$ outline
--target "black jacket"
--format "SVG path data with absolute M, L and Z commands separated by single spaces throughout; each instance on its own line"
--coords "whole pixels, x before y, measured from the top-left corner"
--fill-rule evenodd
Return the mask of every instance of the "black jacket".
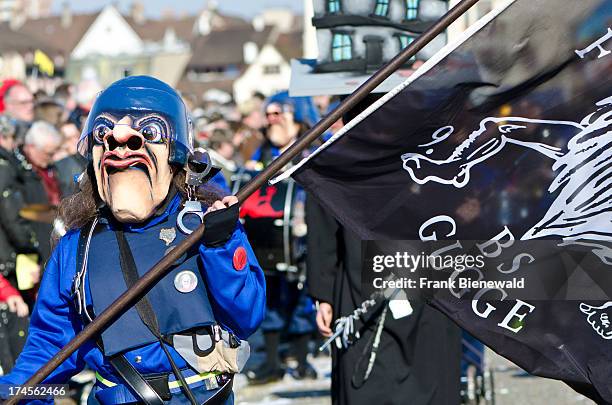
M 19 216 L 19 212 L 26 204 L 26 198 L 24 194 L 25 183 L 24 183 L 22 163 L 12 153 L 0 147 L 0 273 L 8 279 L 16 287 L 15 268 L 16 253 L 38 253 L 39 243 L 31 223 Z
M 32 166 L 27 160 L 23 154 L 18 150 L 15 155 L 19 163 L 17 172 L 18 176 L 18 185 L 22 193 L 25 205 L 30 205 L 34 204 L 41 205 L 49 205 L 50 203 L 42 181 L 38 174 L 33 170 Z M 50 224 L 40 222 L 28 221 L 29 225 L 35 233 L 38 244 L 38 251 L 41 257 L 41 263 L 44 265 L 51 255 L 51 234 L 54 227 Z
M 332 343 L 332 404 L 337 405 L 393 405 L 400 404 L 423 405 L 454 405 L 459 403 L 461 343 L 460 329 L 442 314 L 424 303 L 411 301 L 413 312 L 410 316 L 398 319 L 388 316 L 385 321 L 377 357 L 368 380 L 364 383 L 359 382 L 369 361 L 369 352 L 375 332 L 377 318 L 367 320 L 360 338 L 346 350 L 337 350 Z M 361 241 L 352 233 L 343 227 L 309 195 L 306 206 L 306 216 L 308 227 L 308 243 L 307 276 L 309 292 L 315 299 L 332 304 L 334 312 L 334 322 L 338 317 L 349 315 L 368 297 L 362 294 Z

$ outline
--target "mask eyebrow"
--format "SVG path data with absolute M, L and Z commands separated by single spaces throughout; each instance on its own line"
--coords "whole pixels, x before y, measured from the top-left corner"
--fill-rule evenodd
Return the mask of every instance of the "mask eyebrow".
M 94 121 L 101 119 L 105 119 L 108 120 L 114 124 L 118 121 L 117 120 L 112 114 L 108 113 L 101 113 L 96 117 Z
M 154 118 L 152 119 L 157 119 L 163 122 L 167 129 L 169 128 L 168 122 L 164 117 L 159 114 L 155 113 L 152 113 L 138 118 L 134 120 L 133 125 L 135 128 L 139 128 L 141 124 L 145 121 Z

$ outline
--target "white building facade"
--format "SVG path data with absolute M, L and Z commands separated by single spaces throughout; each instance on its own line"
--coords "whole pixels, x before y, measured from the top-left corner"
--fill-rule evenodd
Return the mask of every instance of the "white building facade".
M 314 0 L 314 13 L 313 24 L 316 28 L 319 53 L 317 61 L 317 70 L 321 72 L 348 71 L 362 72 L 375 70 L 391 59 L 448 10 L 448 2 L 443 0 Z M 440 35 L 419 53 L 413 61 L 417 59 L 426 60 L 446 44 L 446 35 Z

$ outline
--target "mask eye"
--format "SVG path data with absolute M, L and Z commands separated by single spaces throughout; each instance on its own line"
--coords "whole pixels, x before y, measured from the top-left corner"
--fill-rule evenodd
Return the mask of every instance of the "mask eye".
M 113 126 L 108 122 L 105 121 L 97 123 L 94 126 L 93 133 L 93 137 L 96 142 L 100 144 L 104 142 L 104 137 L 112 130 Z
M 161 119 L 154 117 L 147 119 L 144 122 L 140 123 L 140 132 L 143 136 L 147 142 L 154 143 L 162 143 L 166 134 L 166 127 L 164 123 Z

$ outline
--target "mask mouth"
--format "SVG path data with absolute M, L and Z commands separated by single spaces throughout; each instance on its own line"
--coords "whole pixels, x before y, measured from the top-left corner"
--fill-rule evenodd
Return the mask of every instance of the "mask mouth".
M 108 175 L 132 169 L 142 170 L 145 174 L 149 175 L 149 172 L 153 165 L 150 159 L 146 154 L 139 152 L 135 152 L 129 151 L 123 154 L 113 151 L 108 151 L 104 153 L 102 160 L 102 166 Z

